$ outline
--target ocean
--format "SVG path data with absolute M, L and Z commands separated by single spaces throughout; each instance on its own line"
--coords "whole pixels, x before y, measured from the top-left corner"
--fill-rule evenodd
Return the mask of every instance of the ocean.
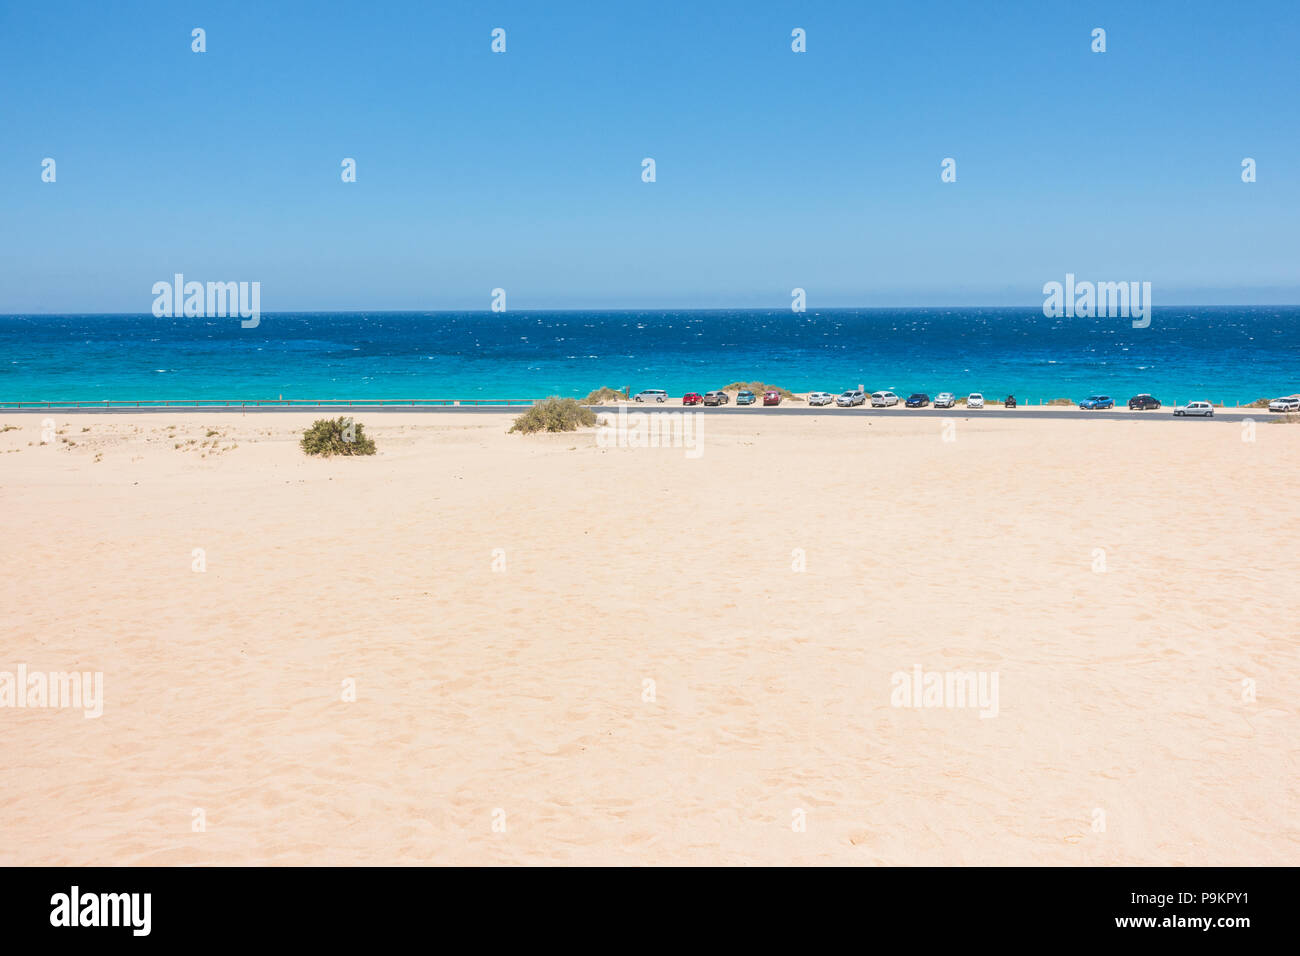
M 798 391 L 839 391 L 862 384 L 869 390 L 1014 394 L 1024 403 L 1107 392 L 1120 401 L 1146 391 L 1167 403 L 1203 398 L 1233 404 L 1300 391 L 1300 306 L 1256 307 L 1156 307 L 1145 329 L 1124 318 L 1045 318 L 1040 308 L 818 309 L 805 312 L 741 310 L 605 310 L 599 311 L 266 313 L 257 328 L 243 329 L 238 318 L 158 318 L 146 315 L 0 315 L 0 402 L 301 399 L 472 399 L 583 396 L 596 387 L 665 388 L 672 394 L 713 389 L 735 381 L 760 381 Z

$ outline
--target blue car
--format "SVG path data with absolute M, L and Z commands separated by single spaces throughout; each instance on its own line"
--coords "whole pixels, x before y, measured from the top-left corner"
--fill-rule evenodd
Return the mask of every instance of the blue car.
M 738 406 L 745 405 L 753 405 L 756 401 L 756 396 L 750 391 L 741 391 L 737 394 L 736 403 Z
M 1094 410 L 1114 408 L 1114 401 L 1110 396 L 1100 395 L 1093 395 L 1079 403 L 1080 409 L 1089 409 Z

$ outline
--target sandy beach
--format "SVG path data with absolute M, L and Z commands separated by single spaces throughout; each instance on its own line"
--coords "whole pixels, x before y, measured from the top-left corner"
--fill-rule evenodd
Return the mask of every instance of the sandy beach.
M 0 670 L 102 672 L 102 715 L 37 706 L 0 708 L 0 864 L 1266 864 L 1300 864 L 1296 699 L 1300 699 L 1299 427 L 1222 421 L 1009 421 L 956 411 L 949 426 L 929 417 L 707 417 L 697 458 L 675 448 L 599 447 L 593 433 L 508 436 L 509 415 L 361 415 L 380 452 L 372 458 L 309 460 L 296 444 L 312 413 L 51 414 L 57 434 L 42 445 L 42 416 L 0 413 L 4 649 Z M 997 691 L 983 706 L 899 706 L 899 675 L 983 674 Z

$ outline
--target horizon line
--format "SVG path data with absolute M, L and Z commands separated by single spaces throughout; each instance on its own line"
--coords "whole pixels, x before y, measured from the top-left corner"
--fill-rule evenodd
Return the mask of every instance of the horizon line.
M 392 314 L 442 314 L 446 313 L 493 314 L 561 312 L 595 313 L 600 312 L 790 312 L 788 304 L 785 308 L 769 307 L 710 306 L 706 307 L 624 306 L 511 308 L 497 312 L 491 309 L 449 308 L 426 309 L 358 307 L 326 309 L 300 309 L 288 308 L 260 311 L 259 315 L 296 314 L 304 315 L 372 312 Z M 984 304 L 973 303 L 958 305 L 854 306 L 833 306 L 811 307 L 791 314 L 804 314 L 829 311 L 881 311 L 979 309 L 1025 309 L 1042 311 L 1042 304 L 1028 305 Z M 102 316 L 149 316 L 159 318 L 223 318 L 219 316 L 153 316 L 152 311 L 28 311 L 0 313 L 0 317 L 93 315 Z M 1258 303 L 1199 303 L 1189 302 L 1149 306 L 1153 310 L 1180 308 L 1300 308 L 1300 302 Z M 1085 316 L 1081 318 L 1094 318 L 1099 316 Z

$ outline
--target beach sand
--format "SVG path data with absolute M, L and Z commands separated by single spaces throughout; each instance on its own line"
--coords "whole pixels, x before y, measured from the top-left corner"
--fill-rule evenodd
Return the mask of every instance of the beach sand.
M 1259 423 L 1252 442 L 1230 421 L 1020 421 L 955 411 L 950 442 L 936 418 L 774 415 L 707 417 L 698 459 L 680 449 L 598 448 L 593 433 L 507 436 L 509 415 L 361 415 L 381 454 L 371 458 L 307 460 L 295 442 L 312 413 L 51 414 L 61 434 L 41 446 L 41 416 L 0 414 L 1 484 L 4 638 L 0 670 L 102 671 L 103 716 L 68 709 L 0 708 L 0 864 L 1300 864 L 1296 790 L 1300 645 L 1300 427 Z M 893 707 L 894 676 L 914 669 L 997 676 L 996 717 L 972 707 Z

